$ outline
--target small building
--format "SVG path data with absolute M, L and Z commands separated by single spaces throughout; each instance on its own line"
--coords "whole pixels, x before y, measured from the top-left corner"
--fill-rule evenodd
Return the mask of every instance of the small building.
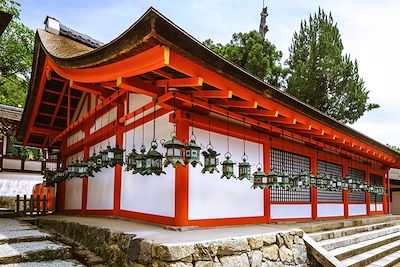
M 399 166 L 399 154 L 386 146 L 339 122 L 250 74 L 216 54 L 151 7 L 146 13 L 119 37 L 107 44 L 103 44 L 65 26 L 55 19 L 48 17 L 45 22 L 46 28 L 36 33 L 33 69 L 27 101 L 17 136 L 24 145 L 60 150 L 60 168 L 68 168 L 64 172 L 77 174 L 72 169 L 99 158 L 98 166 L 104 163 L 100 155 L 114 159 L 90 175 L 86 172 L 80 172 L 81 176 L 58 180 L 58 199 L 61 213 L 69 214 L 110 215 L 175 226 L 210 226 L 259 223 L 294 220 L 332 219 L 386 214 L 390 211 L 388 169 Z M 128 158 L 134 147 L 142 160 L 153 156 L 154 161 L 134 161 L 149 166 L 134 173 L 118 163 L 115 152 L 118 147 L 125 150 L 124 159 Z M 238 180 L 238 165 L 244 157 L 250 165 L 252 174 L 259 170 L 254 179 L 243 175 Z M 324 182 L 322 186 L 309 186 L 299 183 L 293 188 L 294 181 L 301 176 Z M 190 140 L 201 147 L 201 165 L 196 163 L 192 154 L 181 154 L 190 152 Z M 364 189 L 370 185 L 383 186 L 386 190 L 380 194 Z M 213 165 L 213 150 L 225 165 L 222 171 L 221 164 Z M 156 152 L 166 155 L 165 166 L 160 167 Z M 353 190 L 342 190 L 344 183 L 355 183 L 360 182 Z M 277 186 L 266 185 L 267 178 L 275 179 Z

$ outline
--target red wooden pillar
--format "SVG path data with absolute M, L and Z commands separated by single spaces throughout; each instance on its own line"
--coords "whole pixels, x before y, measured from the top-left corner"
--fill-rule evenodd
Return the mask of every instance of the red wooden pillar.
M 123 167 L 118 164 L 114 167 L 114 202 L 113 215 L 119 215 L 120 211 L 121 188 L 122 176 L 122 168 Z M 124 116 L 124 104 L 122 103 L 118 103 L 117 110 L 117 118 L 114 122 L 116 129 L 116 145 L 118 145 L 121 149 L 123 146 L 123 124 L 119 123 L 119 118 L 123 116 Z
M 184 166 L 186 167 L 180 166 L 175 169 L 175 226 L 188 226 L 188 200 L 189 194 L 188 196 L 189 174 L 189 165 Z M 182 141 L 186 140 L 187 141 L 189 137 L 189 124 L 187 120 L 177 120 L 176 129 L 176 135 L 178 139 Z
M 365 198 L 366 196 L 367 214 L 369 216 L 371 215 L 370 204 L 371 204 L 370 199 L 370 193 L 368 192 L 366 192 Z M 365 171 L 365 177 L 366 175 L 365 179 L 368 185 L 370 185 L 370 171 L 368 167 Z
M 88 185 L 88 177 L 83 177 L 82 190 L 82 205 L 81 209 L 80 214 L 86 214 L 87 209 L 87 205 Z M 89 158 L 90 154 L 90 149 L 89 145 L 85 144 L 84 147 L 83 151 L 84 155 L 83 154 L 84 160 L 87 160 Z M 86 98 L 87 104 L 87 112 L 89 112 L 91 108 L 91 95 L 89 94 L 87 100 Z M 90 127 L 86 127 L 85 130 L 85 138 L 88 138 L 90 134 Z
M 387 202 L 387 214 L 390 214 L 391 213 L 391 209 L 390 194 L 391 194 L 390 189 L 390 184 L 389 169 L 386 169 L 385 171 L 385 175 L 387 178 L 387 196 L 386 194 Z
M 342 191 L 343 193 L 344 211 L 344 214 L 345 218 L 348 218 L 349 214 L 349 201 L 348 194 L 349 194 L 348 190 L 344 190 Z M 348 162 L 346 161 L 342 163 L 342 173 L 343 177 L 346 177 L 348 173 Z
M 264 172 L 268 174 L 270 170 L 270 156 L 271 144 L 269 140 L 268 140 L 264 142 L 263 143 L 263 156 Z M 264 189 L 264 217 L 266 218 L 266 222 L 269 223 L 271 219 L 271 194 L 270 189 Z
M 312 186 L 310 187 L 311 193 L 311 201 L 312 215 L 312 219 L 317 219 L 318 213 L 317 215 L 318 201 L 318 191 L 316 187 Z M 310 163 L 311 171 L 313 175 L 317 175 L 317 151 L 315 150 L 310 150 Z

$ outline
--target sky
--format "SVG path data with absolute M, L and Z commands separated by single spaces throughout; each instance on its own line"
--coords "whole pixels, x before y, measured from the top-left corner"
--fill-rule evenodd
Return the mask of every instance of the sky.
M 400 70 L 397 65 L 400 61 L 400 37 L 398 29 L 400 22 L 400 1 L 394 0 L 318 0 L 265 0 L 269 15 L 267 19 L 269 30 L 267 37 L 283 54 L 283 61 L 287 59 L 293 33 L 299 29 L 300 22 L 316 12 L 320 6 L 327 12 L 331 12 L 341 34 L 345 52 L 358 61 L 360 75 L 364 79 L 366 88 L 370 91 L 370 102 L 378 103 L 381 107 L 367 113 L 351 127 L 385 144 L 400 146 L 400 94 L 397 78 Z M 161 0 L 157 1 L 147 0 L 71 0 L 67 1 L 55 0 L 21 0 L 21 19 L 30 29 L 43 28 L 44 18 L 48 15 L 56 18 L 65 25 L 105 43 L 110 41 L 122 33 L 140 17 L 151 5 L 180 27 L 200 41 L 210 38 L 216 42 L 227 43 L 234 32 L 246 32 L 258 28 L 263 0 L 215 0 L 187 1 Z

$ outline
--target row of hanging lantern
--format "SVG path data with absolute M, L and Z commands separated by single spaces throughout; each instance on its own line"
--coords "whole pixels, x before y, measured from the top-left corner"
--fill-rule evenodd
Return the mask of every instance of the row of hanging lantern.
M 242 180 L 247 179 L 253 182 L 253 188 L 290 189 L 299 189 L 314 186 L 332 191 L 347 190 L 354 192 L 364 191 L 379 194 L 385 194 L 385 188 L 381 186 L 369 185 L 358 179 L 346 178 L 324 175 L 313 175 L 303 171 L 296 175 L 292 175 L 286 172 L 277 173 L 273 170 L 266 174 L 260 161 L 260 134 L 258 130 L 258 159 L 257 170 L 252 174 L 246 151 L 246 128 L 245 122 L 243 118 L 243 153 L 241 161 L 238 165 L 238 176 L 235 175 L 234 169 L 235 163 L 230 152 L 229 113 L 227 113 L 227 150 L 224 161 L 220 164 L 218 158 L 221 154 L 214 150 L 211 140 L 210 117 L 209 115 L 208 144 L 205 150 L 201 152 L 201 146 L 196 143 L 196 137 L 194 133 L 193 114 L 194 105 L 192 103 L 192 130 L 189 140 L 186 145 L 176 137 L 176 114 L 175 95 L 174 93 L 173 114 L 173 130 L 170 140 L 166 141 L 162 140 L 159 142 L 166 150 L 165 156 L 157 151 L 158 145 L 156 138 L 156 112 L 157 98 L 154 102 L 153 119 L 153 137 L 148 152 L 144 143 L 144 107 L 142 111 L 142 143 L 139 154 L 135 149 L 135 120 L 133 130 L 133 149 L 126 157 L 124 162 L 124 150 L 117 145 L 113 148 L 108 144 L 105 150 L 100 149 L 99 153 L 94 152 L 87 160 L 76 160 L 68 164 L 65 168 L 45 172 L 45 178 L 52 183 L 75 177 L 92 177 L 103 168 L 126 164 L 126 171 L 130 171 L 134 174 L 138 173 L 142 175 L 158 175 L 165 174 L 162 168 L 171 165 L 175 168 L 189 164 L 195 167 L 199 165 L 203 166 L 201 173 L 219 173 L 218 166 L 222 164 L 222 173 L 221 178 Z M 204 160 L 204 167 L 200 160 L 200 154 Z M 94 126 L 96 131 L 96 121 Z

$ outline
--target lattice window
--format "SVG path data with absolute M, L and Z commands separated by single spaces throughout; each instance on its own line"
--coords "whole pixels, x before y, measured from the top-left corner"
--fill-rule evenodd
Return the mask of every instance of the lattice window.
M 320 160 L 318 160 L 317 163 L 317 170 L 318 174 L 325 174 L 328 176 L 333 176 L 342 177 L 343 173 L 343 170 L 341 165 L 336 164 Z
M 370 202 L 373 203 L 379 203 L 383 202 L 383 195 L 379 195 L 371 193 L 370 196 Z
M 349 192 L 348 197 L 348 199 L 350 203 L 359 202 L 365 203 L 366 199 L 365 194 L 365 192 Z
M 275 149 L 271 149 L 270 158 L 271 165 L 270 168 L 279 173 L 284 171 L 292 175 L 297 175 L 303 171 L 310 172 L 310 158 L 308 157 L 292 153 Z M 311 202 L 310 188 L 295 190 L 273 189 L 271 191 L 271 202 Z
M 382 176 L 377 175 L 373 174 L 370 174 L 370 184 L 373 185 L 373 184 L 376 185 L 381 185 L 383 184 L 382 180 Z
M 296 191 L 292 190 L 278 189 L 272 189 L 271 192 L 271 202 L 311 202 L 310 189 L 308 188 L 303 188 L 305 189 L 300 189 Z
M 343 202 L 343 195 L 342 191 L 329 191 L 326 189 L 318 189 L 317 198 L 320 203 L 328 202 L 341 203 Z
M 348 168 L 348 176 L 349 176 L 353 179 L 364 181 L 365 177 L 365 173 L 364 171 L 353 168 Z M 349 192 L 348 197 L 349 195 L 349 202 L 362 202 L 364 203 L 366 199 L 365 194 L 365 192 Z

